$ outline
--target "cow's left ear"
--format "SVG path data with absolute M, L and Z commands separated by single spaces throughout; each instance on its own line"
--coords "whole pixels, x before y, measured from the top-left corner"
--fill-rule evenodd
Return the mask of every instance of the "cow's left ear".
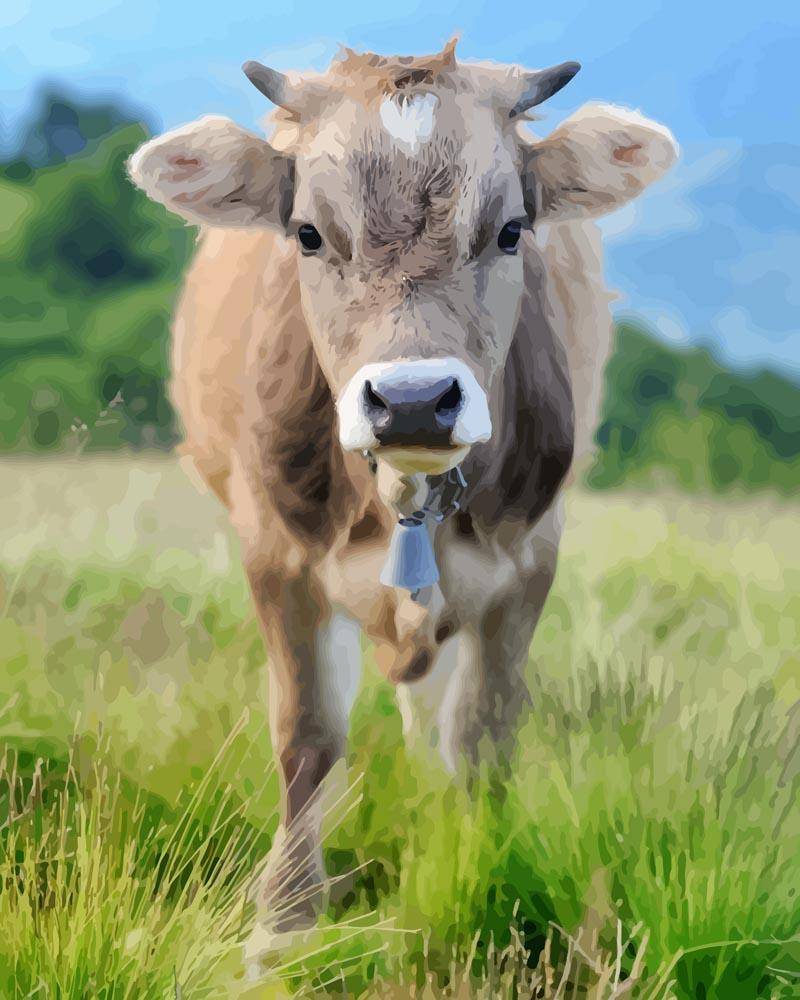
M 566 120 L 547 138 L 523 149 L 523 186 L 529 213 L 534 218 L 547 221 L 600 215 L 612 211 L 637 196 L 649 185 L 660 178 L 677 160 L 678 147 L 669 129 L 634 111 L 606 104 L 588 104 Z
M 269 143 L 224 117 L 206 116 L 188 125 L 180 127 L 144 144 L 127 162 L 131 179 L 150 197 L 193 224 L 232 227 L 266 226 L 285 227 L 291 212 L 293 195 L 294 167 L 292 159 L 275 151 Z

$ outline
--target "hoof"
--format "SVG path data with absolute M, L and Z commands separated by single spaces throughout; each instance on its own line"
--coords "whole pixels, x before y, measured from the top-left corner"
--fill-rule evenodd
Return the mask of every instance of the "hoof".
M 250 895 L 256 907 L 256 923 L 260 938 L 304 930 L 313 927 L 324 905 L 327 885 L 320 846 L 309 842 L 307 837 L 279 829 L 264 870 L 256 880 Z

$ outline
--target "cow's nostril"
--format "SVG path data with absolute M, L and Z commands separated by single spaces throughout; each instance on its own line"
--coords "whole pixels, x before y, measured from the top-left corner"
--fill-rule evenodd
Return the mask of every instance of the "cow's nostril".
M 364 394 L 366 402 L 371 408 L 382 411 L 388 411 L 389 408 L 385 400 L 374 390 L 370 381 L 366 381 L 365 384 Z
M 457 409 L 462 404 L 463 395 L 460 387 L 458 381 L 454 380 L 452 385 L 447 389 L 437 402 L 435 409 L 437 414 L 447 413 Z

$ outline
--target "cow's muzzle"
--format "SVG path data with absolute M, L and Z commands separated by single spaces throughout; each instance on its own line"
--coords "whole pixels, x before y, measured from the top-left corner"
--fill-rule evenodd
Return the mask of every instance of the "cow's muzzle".
M 431 463 L 448 467 L 462 459 L 470 445 L 489 439 L 492 429 L 486 395 L 467 365 L 455 358 L 437 358 L 372 364 L 362 367 L 346 386 L 337 404 L 340 440 L 345 450 L 371 450 L 381 453 L 389 460 L 391 456 L 399 457 L 403 465 L 426 471 L 432 469 Z
M 457 379 L 452 376 L 440 377 L 431 376 L 404 380 L 385 378 L 365 381 L 363 408 L 379 446 L 438 448 L 451 446 L 452 433 L 458 414 L 463 407 L 464 397 Z

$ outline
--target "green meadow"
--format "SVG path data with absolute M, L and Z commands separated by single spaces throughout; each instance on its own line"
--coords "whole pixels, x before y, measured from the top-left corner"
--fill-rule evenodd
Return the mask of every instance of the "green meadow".
M 402 997 L 782 998 L 800 997 L 800 534 L 795 511 L 776 498 L 712 500 L 695 495 L 572 491 L 558 578 L 531 652 L 529 671 L 534 703 L 509 774 L 483 772 L 469 790 L 447 780 L 434 761 L 406 751 L 392 692 L 374 670 L 368 646 L 363 686 L 353 714 L 348 766 L 335 772 L 326 795 L 326 860 L 333 877 L 324 915 L 315 930 L 278 941 L 255 979 L 242 962 L 242 941 L 252 926 L 246 888 L 276 829 L 277 788 L 266 724 L 266 660 L 224 516 L 210 497 L 200 495 L 172 460 L 115 458 L 74 461 L 5 460 L 0 479 L 0 992 L 3 998 Z

